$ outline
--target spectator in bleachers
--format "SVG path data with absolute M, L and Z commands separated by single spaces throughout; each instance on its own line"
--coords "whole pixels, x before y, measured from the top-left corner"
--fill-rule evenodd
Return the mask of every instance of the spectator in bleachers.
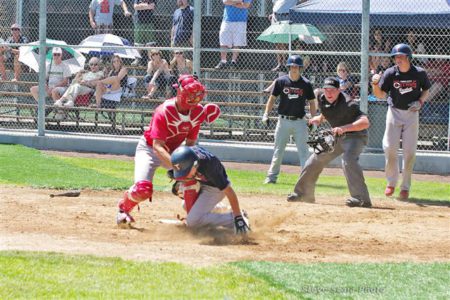
M 102 99 L 103 95 L 107 93 L 111 93 L 118 94 L 120 99 L 121 94 L 120 91 L 127 85 L 128 75 L 128 70 L 124 65 L 122 60 L 118 55 L 114 55 L 111 62 L 112 68 L 107 77 L 97 82 L 95 94 L 96 102 L 92 107 L 102 107 Z
M 156 5 L 156 0 L 134 0 L 135 19 L 134 30 L 134 40 L 135 46 L 142 46 L 155 41 L 154 34 L 154 12 Z M 141 63 L 141 58 L 137 58 L 131 65 L 136 66 Z
M 194 8 L 191 6 L 189 6 L 188 0 L 177 0 L 178 9 L 174 11 L 173 18 L 173 25 L 171 31 L 171 47 L 192 47 L 192 37 L 194 17 Z
M 121 0 L 92 0 L 89 7 L 89 19 L 91 27 L 95 30 L 95 34 L 101 34 L 112 33 L 113 27 L 113 14 L 115 5 L 121 5 L 122 8 L 126 17 L 131 16 L 125 1 Z
M 391 49 L 391 42 L 390 38 L 384 38 L 383 35 L 382 31 L 380 29 L 376 29 L 373 33 L 373 37 L 372 35 L 370 42 L 369 49 L 370 52 L 385 53 L 389 53 Z M 369 66 L 371 74 L 375 74 L 375 73 L 381 62 L 381 57 L 379 56 L 369 56 Z
M 273 6 L 272 13 L 268 17 L 272 24 L 282 21 L 289 20 L 289 9 L 295 6 L 300 0 L 272 0 Z M 285 70 L 285 66 L 286 56 L 285 54 L 277 54 L 277 65 L 270 71 L 277 72 L 281 70 Z M 287 50 L 287 44 L 275 44 L 275 49 L 280 51 Z
M 385 70 L 393 66 L 393 64 L 391 58 L 386 56 L 387 57 L 381 57 L 380 59 L 380 63 L 377 68 L 375 72 L 377 74 L 384 73 Z
M 407 33 L 406 38 L 406 44 L 409 44 L 412 50 L 413 50 L 413 54 L 426 54 L 426 49 L 423 43 L 422 43 L 418 40 L 416 35 L 414 31 L 410 29 Z M 428 59 L 424 58 L 416 58 L 415 60 L 417 64 L 423 67 L 428 61 Z
M 355 79 L 351 74 L 350 70 L 345 62 L 340 62 L 337 66 L 336 71 L 337 75 L 336 79 L 339 80 L 340 86 L 339 90 L 347 96 L 349 97 L 349 99 L 353 98 L 353 91 L 355 84 Z M 320 88 L 315 90 L 314 92 L 316 96 L 316 99 L 320 93 L 321 94 L 324 92 L 322 88 Z
M 0 47 L 0 69 L 1 79 L 5 81 L 7 78 L 6 73 L 6 69 L 5 65 L 12 62 L 14 71 L 14 77 L 11 81 L 16 81 L 20 80 L 21 73 L 22 69 L 22 65 L 19 61 L 19 46 L 10 46 L 6 47 Z M 4 42 L 10 44 L 17 43 L 24 44 L 28 43 L 28 39 L 21 34 L 21 29 L 20 25 L 15 23 L 11 27 L 11 36 Z
M 184 52 L 182 51 L 176 50 L 174 53 L 174 57 L 171 61 L 170 64 L 170 68 L 172 72 L 176 79 L 177 78 L 181 75 L 188 75 L 193 73 L 193 65 L 192 61 L 184 57 Z
M 253 0 L 223 0 L 224 5 L 224 12 L 219 35 L 220 47 L 224 50 L 233 48 L 236 49 L 247 46 L 247 29 L 248 11 Z M 227 67 L 227 51 L 221 51 L 221 60 L 215 68 L 220 69 Z M 240 53 L 236 51 L 232 53 L 232 58 L 230 66 L 234 68 L 237 66 L 237 59 Z
M 149 93 L 141 98 L 147 99 L 152 98 L 158 89 L 164 90 L 166 92 L 166 96 L 172 93 L 167 90 L 167 86 L 171 81 L 172 75 L 170 71 L 168 62 L 162 58 L 161 52 L 158 50 L 150 50 L 150 59 L 148 63 L 147 71 L 147 75 L 144 77 L 144 81 L 147 85 L 147 92 Z
M 425 66 L 428 75 L 431 83 L 430 94 L 428 98 L 431 102 L 439 99 L 443 92 L 449 88 L 450 74 L 450 61 L 442 59 L 431 59 Z
M 184 57 L 184 52 L 177 49 L 174 53 L 174 57 L 171 61 L 169 66 L 172 74 L 171 80 L 169 83 L 169 88 L 171 87 L 172 96 L 176 95 L 176 89 L 171 85 L 175 84 L 180 75 L 192 75 L 193 73 L 193 65 L 192 61 Z
M 86 95 L 94 92 L 98 81 L 104 77 L 104 74 L 102 70 L 100 70 L 100 60 L 96 57 L 92 57 L 89 61 L 89 66 L 90 70 L 83 70 L 78 72 L 71 84 L 60 99 L 56 101 L 54 105 L 57 106 L 73 107 L 75 99 L 80 95 Z
M 62 61 L 62 49 L 58 47 L 54 47 L 52 50 L 52 59 L 50 62 L 46 62 L 47 81 L 46 86 L 46 95 L 56 101 L 61 98 L 61 97 L 67 89 L 71 72 L 67 64 Z M 32 86 L 30 89 L 31 94 L 37 102 L 39 98 L 39 86 Z
M 339 90 L 352 98 L 353 96 L 353 91 L 355 83 L 355 79 L 351 74 L 350 70 L 345 62 L 340 62 L 337 66 L 337 75 L 339 80 L 340 86 Z

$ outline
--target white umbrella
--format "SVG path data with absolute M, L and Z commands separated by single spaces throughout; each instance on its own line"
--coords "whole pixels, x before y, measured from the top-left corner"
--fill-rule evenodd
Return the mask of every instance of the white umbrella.
M 141 57 L 139 53 L 136 49 L 118 48 L 105 48 L 105 46 L 117 46 L 121 47 L 126 46 L 130 46 L 131 44 L 128 40 L 118 36 L 111 34 L 101 34 L 90 36 L 83 40 L 80 44 L 83 48 L 79 48 L 80 52 L 96 56 L 103 55 L 117 55 L 123 58 L 128 58 L 133 59 Z
M 63 51 L 62 58 L 63 62 L 67 64 L 72 74 L 84 69 L 86 59 L 83 54 L 76 50 L 70 47 L 68 47 L 66 42 L 58 40 L 47 39 L 46 42 L 48 44 L 54 44 L 59 46 Z M 20 54 L 19 57 L 19 61 L 23 63 L 33 69 L 34 71 L 39 72 L 39 48 L 40 42 L 36 41 L 23 46 L 19 47 Z M 47 47 L 46 61 L 52 61 L 52 47 Z

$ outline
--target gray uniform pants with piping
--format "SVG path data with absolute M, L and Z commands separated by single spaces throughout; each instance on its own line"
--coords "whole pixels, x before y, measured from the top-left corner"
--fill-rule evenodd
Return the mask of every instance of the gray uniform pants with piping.
M 336 137 L 336 142 L 334 151 L 328 153 L 314 154 L 310 156 L 305 165 L 295 186 L 294 191 L 296 193 L 306 200 L 315 200 L 315 186 L 319 176 L 323 169 L 333 160 L 342 154 L 342 166 L 349 190 L 351 196 L 365 202 L 370 202 L 370 198 L 361 167 L 359 163 L 359 157 L 364 148 L 367 143 L 368 139 L 367 135 L 361 134 L 354 134 L 350 133 L 342 136 Z

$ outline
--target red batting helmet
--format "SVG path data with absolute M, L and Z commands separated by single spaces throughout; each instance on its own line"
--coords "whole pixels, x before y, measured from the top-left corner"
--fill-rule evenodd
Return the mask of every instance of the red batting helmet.
M 177 102 L 179 106 L 182 110 L 188 110 L 196 105 L 204 98 L 206 94 L 206 90 L 205 86 L 200 83 L 194 76 L 190 75 L 181 75 L 178 80 L 177 93 Z

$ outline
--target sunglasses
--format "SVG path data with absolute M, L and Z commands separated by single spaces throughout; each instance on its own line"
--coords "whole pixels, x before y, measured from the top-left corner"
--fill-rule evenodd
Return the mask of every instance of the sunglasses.
M 54 53 L 53 56 L 61 56 L 61 54 L 59 53 Z
M 17 28 L 13 28 L 10 30 L 15 31 L 19 31 L 21 30 Z
M 90 63 L 89 66 L 98 66 L 98 63 Z
M 175 52 L 176 55 L 182 55 L 184 53 L 182 52 Z

